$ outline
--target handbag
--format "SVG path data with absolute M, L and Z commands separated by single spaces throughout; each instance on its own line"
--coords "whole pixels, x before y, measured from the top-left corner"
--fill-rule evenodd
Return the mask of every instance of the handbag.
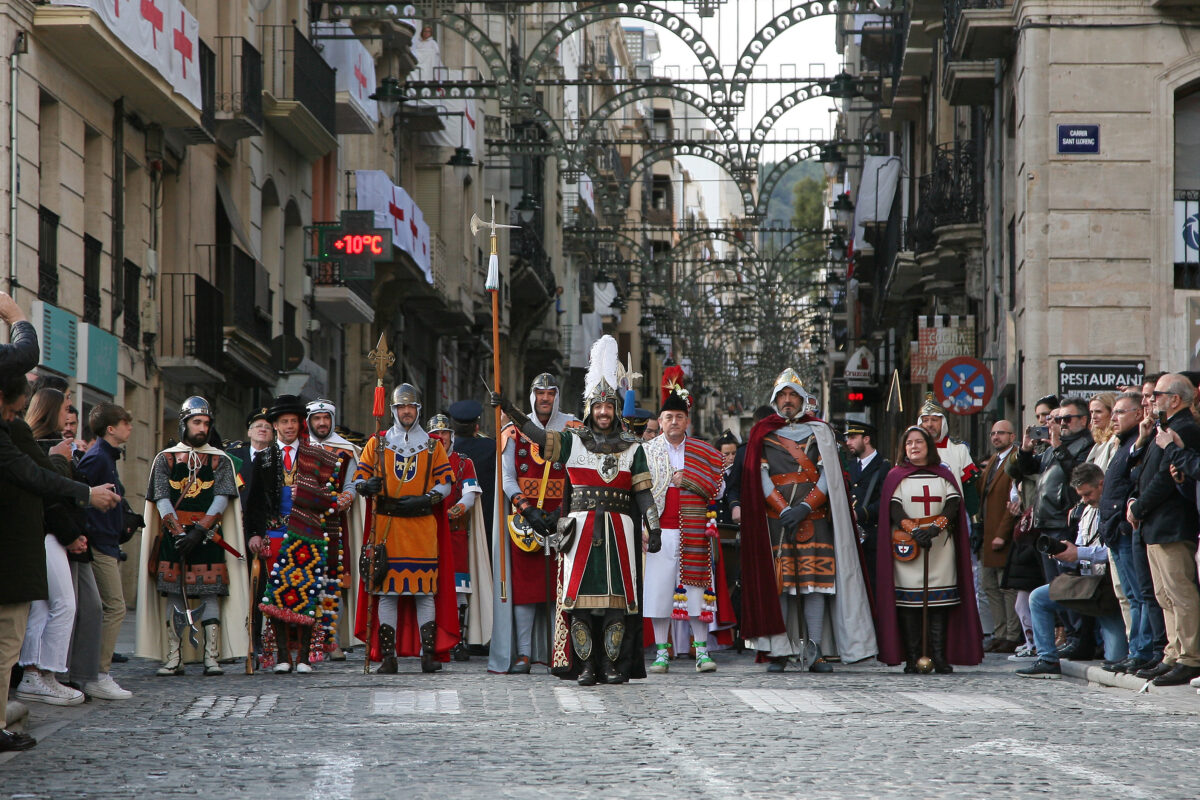
M 386 545 L 383 541 L 375 544 L 369 544 L 363 547 L 360 555 L 359 566 L 360 575 L 366 580 L 369 575 L 371 590 L 377 590 L 383 585 L 388 569 L 388 557 Z
M 1110 576 L 1106 570 L 1104 574 L 1092 575 L 1060 574 L 1051 581 L 1048 591 L 1051 600 L 1075 612 L 1089 616 L 1110 616 L 1120 612 L 1120 608 Z
M 1014 527 L 1014 539 L 1024 539 L 1028 537 L 1036 537 L 1038 530 L 1034 525 L 1033 516 L 1034 508 L 1031 506 L 1022 513 L 1018 521 Z
M 510 538 L 515 546 L 524 552 L 533 553 L 540 551 L 542 546 L 541 539 L 523 515 L 518 512 L 507 515 L 506 521 Z M 537 508 L 541 509 L 543 506 L 551 464 L 547 459 L 540 485 L 537 503 Z

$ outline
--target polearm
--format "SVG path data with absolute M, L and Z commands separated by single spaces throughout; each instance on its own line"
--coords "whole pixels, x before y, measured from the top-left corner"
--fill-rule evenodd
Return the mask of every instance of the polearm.
M 502 228 L 516 228 L 520 226 L 497 223 L 495 215 L 496 202 L 494 195 L 490 197 L 491 221 L 482 220 L 473 213 L 469 223 L 470 231 L 474 237 L 482 227 L 489 229 L 490 241 L 490 251 L 485 290 L 491 294 L 493 362 L 493 391 L 501 393 L 501 380 L 498 291 L 500 287 L 499 277 L 498 238 L 497 229 Z M 495 464 L 495 496 L 494 507 L 499 510 L 504 500 L 502 477 L 503 451 L 501 432 L 501 410 L 498 406 L 494 412 L 496 449 Z M 497 529 L 497 520 L 503 523 L 504 515 L 493 514 L 493 523 L 496 545 L 499 549 L 500 599 L 502 603 L 507 602 L 506 575 L 506 561 L 507 539 L 502 528 Z
M 384 380 L 390 367 L 395 363 L 395 354 L 389 350 L 385 332 L 381 333 L 376 348 L 368 353 L 367 359 L 375 366 L 377 382 L 374 392 L 372 414 L 377 423 L 376 444 L 376 459 L 374 467 L 374 476 L 383 478 L 382 466 L 384 459 L 384 424 L 387 408 Z M 371 661 L 370 657 L 371 593 L 374 588 L 374 573 L 375 563 L 373 542 L 378 532 L 379 514 L 377 504 L 373 503 L 373 514 L 370 539 L 364 536 L 362 547 L 363 552 L 371 542 L 371 557 L 367 559 L 367 572 L 364 596 L 366 600 L 365 616 L 366 628 L 366 643 L 364 659 L 364 674 L 369 674 Z

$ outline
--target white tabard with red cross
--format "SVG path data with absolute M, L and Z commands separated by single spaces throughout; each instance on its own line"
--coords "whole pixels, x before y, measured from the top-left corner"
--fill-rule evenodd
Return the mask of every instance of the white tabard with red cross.
M 892 498 L 901 502 L 906 519 L 916 519 L 942 515 L 945 503 L 949 498 L 961 496 L 957 488 L 944 478 L 932 474 L 916 473 L 901 481 Z M 929 605 L 934 606 L 954 605 L 959 602 L 954 538 L 948 530 L 935 537 L 931 548 L 927 551 L 929 560 Z M 906 563 L 893 559 L 897 605 L 912 607 L 922 606 L 923 574 L 923 554 Z M 891 519 L 891 528 L 900 528 L 900 519 Z

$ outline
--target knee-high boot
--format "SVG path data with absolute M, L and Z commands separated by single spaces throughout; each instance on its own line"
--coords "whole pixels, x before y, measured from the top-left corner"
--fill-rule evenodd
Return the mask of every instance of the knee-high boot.
M 625 633 L 625 625 L 623 615 L 605 620 L 605 624 L 603 636 L 603 672 L 604 682 L 610 684 L 624 683 L 627 679 L 617 663 L 620 658 L 621 648 Z
M 933 661 L 935 672 L 939 674 L 948 674 L 953 672 L 953 668 L 947 660 L 947 634 L 949 610 L 945 608 L 929 609 L 929 630 L 930 656 Z
M 168 621 L 166 628 L 167 632 L 167 656 L 155 674 L 159 676 L 170 676 L 183 675 L 185 671 L 183 666 L 181 653 L 182 641 L 172 622 Z
M 204 675 L 208 676 L 223 675 L 224 671 L 219 664 L 220 642 L 220 625 L 218 620 L 207 620 L 202 623 L 204 635 Z
M 442 664 L 436 660 L 435 652 L 436 638 L 436 621 L 430 621 L 421 626 L 420 632 L 422 647 L 421 666 L 424 673 L 432 673 L 441 670 Z
M 398 669 L 395 646 L 395 629 L 392 625 L 380 624 L 378 631 L 378 639 L 381 658 L 381 664 L 375 673 L 379 674 L 396 674 Z
M 577 679 L 578 684 L 582 686 L 594 686 L 597 681 L 597 672 L 595 664 L 596 656 L 592 633 L 590 615 L 573 615 L 571 619 L 570 632 L 574 652 L 581 663 L 581 669 Z
M 470 653 L 466 642 L 468 630 L 468 616 L 469 608 L 466 604 L 459 607 L 460 637 L 458 642 L 451 651 L 452 656 L 455 661 L 465 662 L 470 660 Z
M 909 608 L 897 608 L 897 614 L 905 660 L 904 673 L 909 674 L 914 674 L 918 673 L 917 662 L 921 655 L 921 629 L 920 612 Z

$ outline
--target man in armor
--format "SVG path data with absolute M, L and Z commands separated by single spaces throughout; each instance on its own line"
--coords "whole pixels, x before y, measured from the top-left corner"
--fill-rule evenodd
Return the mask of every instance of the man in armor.
M 212 409 L 204 398 L 195 395 L 184 401 L 179 413 L 179 444 L 161 451 L 153 462 L 146 497 L 147 531 L 160 531 L 159 535 L 143 537 L 140 558 L 137 627 L 137 655 L 164 660 L 157 673 L 160 677 L 184 674 L 183 636 L 186 629 L 192 646 L 200 646 L 196 639 L 197 624 L 203 631 L 204 675 L 223 675 L 220 659 L 245 658 L 249 644 L 246 628 L 248 608 L 248 584 L 245 568 L 238 562 L 244 549 L 240 503 L 234 464 L 226 453 L 208 444 L 213 418 Z M 155 600 L 155 593 L 166 598 L 164 623 L 164 604 Z
M 415 386 L 404 382 L 392 392 L 393 424 L 385 434 L 373 436 L 364 449 L 355 477 L 358 494 L 376 499 L 367 537 L 369 552 L 360 566 L 361 582 L 373 603 L 370 630 L 362 610 L 367 599 L 360 591 L 356 636 L 369 643 L 368 659 L 381 662 L 379 673 L 392 674 L 398 671 L 396 656 L 421 656 L 422 672 L 437 672 L 460 637 L 456 604 L 453 552 L 444 502 L 451 492 L 454 472 L 440 440 L 430 437 L 420 424 L 420 395 Z
M 593 686 L 600 676 L 608 684 L 645 676 L 641 643 L 641 544 L 651 553 L 661 549 L 661 535 L 645 456 L 636 438 L 621 428 L 618 389 L 621 383 L 616 341 L 605 335 L 593 345 L 584 398 L 585 417 L 583 426 L 556 432 L 543 429 L 496 392 L 491 395 L 491 404 L 502 408 L 522 433 L 539 448 L 542 459 L 564 464 L 572 487 L 565 504 L 570 514 L 558 524 L 558 548 L 562 554 L 563 587 L 558 601 L 570 618 L 570 664 L 564 642 L 553 657 L 562 677 L 576 676 L 580 685 Z M 648 526 L 642 542 L 635 541 L 634 515 L 645 517 Z
M 491 629 L 491 588 L 485 528 L 483 524 L 481 491 L 472 460 L 452 449 L 454 437 L 450 418 L 444 414 L 437 414 L 428 421 L 428 432 L 431 437 L 439 440 L 447 453 L 454 477 L 451 492 L 444 503 L 452 542 L 455 573 L 455 587 L 459 615 L 460 639 L 450 653 L 455 661 L 469 661 L 468 637 L 472 636 L 477 644 L 485 644 Z
M 554 611 L 552 603 L 558 571 L 558 559 L 545 553 L 538 539 L 552 533 L 562 504 L 567 478 L 565 464 L 542 459 L 540 448 L 511 423 L 502 430 L 503 453 L 502 460 L 504 494 L 513 507 L 507 511 L 498 545 L 507 548 L 506 592 L 509 602 L 501 602 L 498 594 L 494 601 L 495 614 L 488 670 L 497 673 L 528 674 L 533 660 L 550 663 L 547 641 Z M 548 373 L 541 373 L 530 384 L 531 423 L 543 430 L 558 432 L 580 424 L 575 417 L 560 410 L 560 391 L 556 380 Z
M 720 548 L 716 525 L 716 501 L 723 493 L 722 455 L 704 440 L 688 436 L 691 398 L 687 390 L 673 381 L 664 386 L 659 421 L 663 434 L 643 446 L 650 469 L 662 528 L 663 549 L 646 557 L 643 600 L 645 614 L 651 620 L 657 652 L 649 672 L 666 673 L 670 667 L 668 635 L 672 620 L 676 620 L 676 651 L 686 654 L 688 647 L 679 633 L 682 623 L 690 623 L 690 639 L 696 651 L 695 671 L 714 672 L 717 666 L 708 652 L 708 631 L 718 620 L 718 608 L 723 626 L 730 627 L 734 624 L 719 558 Z
M 330 660 L 343 661 L 345 657 L 340 645 L 345 639 L 344 626 L 339 624 L 346 613 L 353 620 L 354 606 L 345 602 L 352 586 L 355 572 L 353 555 L 361 549 L 364 505 L 356 502 L 356 492 L 352 480 L 347 480 L 343 497 L 339 497 L 336 531 L 331 532 L 328 547 L 328 588 L 333 592 L 332 601 L 336 604 L 332 643 L 336 646 L 330 653 Z M 347 476 L 352 476 L 356 470 L 360 449 L 335 431 L 337 408 L 331 400 L 319 399 L 306 404 L 309 444 L 333 454 L 346 456 L 349 460 Z
M 925 400 L 920 410 L 918 425 L 928 432 L 936 444 L 938 457 L 956 479 L 968 516 L 973 517 L 979 512 L 980 500 L 975 483 L 980 471 L 974 462 L 968 446 L 965 442 L 949 436 L 949 428 L 944 409 L 938 405 L 932 393 L 926 393 Z
M 768 672 L 782 672 L 790 658 L 799 657 L 813 672 L 830 673 L 833 667 L 820 653 L 832 654 L 834 647 L 843 661 L 856 661 L 876 654 L 876 644 L 861 558 L 834 432 L 828 425 L 807 412 L 809 397 L 795 371 L 789 368 L 777 377 L 771 403 L 776 413 L 754 425 L 747 446 L 742 488 L 743 602 L 740 633 L 748 639 L 757 639 L 756 647 L 770 662 Z M 832 638 L 825 637 L 827 616 L 832 622 Z M 816 653 L 810 653 L 807 642 L 815 644 Z

